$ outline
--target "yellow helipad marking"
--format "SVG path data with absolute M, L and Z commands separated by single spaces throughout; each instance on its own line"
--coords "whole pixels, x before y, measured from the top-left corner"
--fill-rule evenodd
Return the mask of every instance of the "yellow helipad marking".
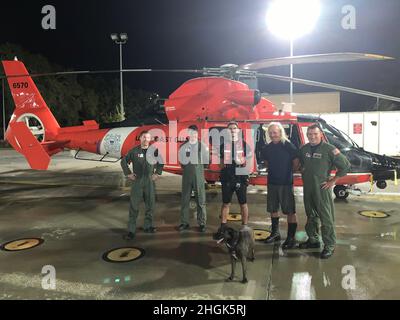
M 209 190 L 214 189 L 221 189 L 221 185 L 210 184 L 208 185 L 207 186 L 207 187 Z
M 121 247 L 123 248 L 119 248 L 111 250 L 107 252 L 103 255 L 103 259 L 108 262 L 128 262 L 133 261 L 138 259 L 144 255 L 144 250 L 139 248 L 133 247 Z
M 11 241 L 6 243 L 1 246 L 1 249 L 7 251 L 18 251 L 30 249 L 35 247 L 43 243 L 44 241 L 43 239 L 37 238 L 28 238 L 24 239 L 20 239 Z
M 364 211 L 360 211 L 359 214 L 365 217 L 374 218 L 385 218 L 389 216 L 388 214 L 382 211 L 366 210 Z
M 241 221 L 242 219 L 242 218 L 241 214 L 235 213 L 230 213 L 227 218 L 228 221 Z
M 254 239 L 257 240 L 263 240 L 267 239 L 270 235 L 271 233 L 269 231 L 260 229 L 255 229 L 253 230 L 254 234 Z

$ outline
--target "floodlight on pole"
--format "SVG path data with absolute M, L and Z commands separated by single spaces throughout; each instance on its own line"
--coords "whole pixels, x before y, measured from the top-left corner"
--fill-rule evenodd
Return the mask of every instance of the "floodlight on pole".
M 269 31 L 273 34 L 290 42 L 290 56 L 292 57 L 294 53 L 294 40 L 295 40 L 311 32 L 315 27 L 320 15 L 321 10 L 320 1 L 318 0 L 273 0 L 268 9 L 266 18 Z M 293 81 L 290 84 L 290 102 L 293 103 Z M 293 64 L 290 67 L 290 77 L 293 77 Z
M 125 118 L 124 104 L 123 93 L 123 74 L 122 69 L 123 71 L 123 66 L 122 45 L 127 43 L 128 37 L 127 33 L 122 33 L 118 34 L 113 32 L 110 36 L 113 41 L 117 44 L 119 45 L 120 49 L 120 111 L 123 118 L 124 120 Z

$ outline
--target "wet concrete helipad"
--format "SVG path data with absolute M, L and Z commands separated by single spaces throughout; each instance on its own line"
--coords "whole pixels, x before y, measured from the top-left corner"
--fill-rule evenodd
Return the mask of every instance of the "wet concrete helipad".
M 16 251 L 0 251 L 0 299 L 400 299 L 400 279 L 399 275 L 400 253 L 399 229 L 400 223 L 399 186 L 390 185 L 389 193 L 351 196 L 345 201 L 335 201 L 338 244 L 334 257 L 326 261 L 319 260 L 317 251 L 296 249 L 284 252 L 278 247 L 257 242 L 255 263 L 249 263 L 249 283 L 239 283 L 242 268 L 238 267 L 236 282 L 225 283 L 230 271 L 230 264 L 226 249 L 212 241 L 212 233 L 217 230 L 221 196 L 219 188 L 207 191 L 208 229 L 204 235 L 198 232 L 193 211 L 191 230 L 180 234 L 175 229 L 179 223 L 180 195 L 180 176 L 165 174 L 157 183 L 156 235 L 146 234 L 139 230 L 136 239 L 128 242 L 122 239 L 127 224 L 129 186 L 123 178 L 119 165 L 72 160 L 67 153 L 55 156 L 48 171 L 38 172 L 30 170 L 22 157 L 13 151 L 0 149 L 0 243 L 23 238 L 43 238 L 45 243 L 28 250 Z M 259 229 L 269 229 L 270 221 L 265 213 L 266 199 L 264 188 L 249 188 L 250 226 Z M 139 247 L 146 253 L 142 258 L 126 263 L 112 263 L 102 260 L 103 254 L 112 249 L 127 246 Z M 47 265 L 54 266 L 56 273 L 56 288 L 48 291 L 42 288 L 43 279 L 42 268 Z M 298 214 L 300 221 L 297 239 L 303 241 L 305 216 L 300 189 L 296 189 Z M 378 219 L 363 217 L 358 213 L 363 210 L 382 211 L 389 214 L 388 218 Z M 281 229 L 285 234 L 285 221 L 281 219 Z M 143 226 L 143 216 L 141 212 L 138 225 Z M 240 222 L 229 222 L 234 226 L 240 226 Z

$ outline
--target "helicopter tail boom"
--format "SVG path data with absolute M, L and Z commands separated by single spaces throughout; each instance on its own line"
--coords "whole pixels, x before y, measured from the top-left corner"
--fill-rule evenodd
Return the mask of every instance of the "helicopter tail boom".
M 5 137 L 15 150 L 22 154 L 28 161 L 32 169 L 43 170 L 47 169 L 50 161 L 50 156 L 61 151 L 65 144 L 55 140 L 61 128 L 57 121 L 41 95 L 23 63 L 17 60 L 11 61 L 2 61 L 3 66 L 15 105 L 14 111 L 9 122 Z

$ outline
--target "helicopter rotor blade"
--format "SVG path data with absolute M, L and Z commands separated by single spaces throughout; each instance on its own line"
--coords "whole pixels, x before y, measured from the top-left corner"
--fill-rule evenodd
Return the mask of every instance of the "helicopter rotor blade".
M 374 54 L 362 53 L 357 53 L 346 52 L 342 53 L 336 53 L 320 54 L 306 55 L 283 57 L 278 58 L 266 59 L 261 60 L 239 66 L 239 69 L 250 70 L 259 70 L 274 67 L 291 65 L 319 63 L 351 62 L 352 61 L 389 61 L 394 60 L 394 58 L 386 56 Z
M 258 73 L 256 77 L 263 78 L 268 78 L 286 82 L 291 82 L 304 85 L 317 87 L 329 89 L 361 95 L 387 100 L 391 101 L 400 102 L 400 97 L 391 96 L 373 92 L 343 86 L 337 85 L 321 82 L 316 81 L 297 78 L 294 78 L 283 76 L 271 74 L 264 74 Z
M 49 76 L 77 75 L 94 74 L 100 74 L 125 73 L 137 73 L 146 72 L 169 73 L 192 73 L 203 74 L 205 70 L 191 69 L 124 69 L 120 70 L 92 70 L 70 71 L 55 72 L 43 73 L 38 73 L 15 75 L 5 76 L 7 75 L 0 75 L 0 79 L 12 78 L 19 77 L 23 77 L 28 76 L 33 78 Z

